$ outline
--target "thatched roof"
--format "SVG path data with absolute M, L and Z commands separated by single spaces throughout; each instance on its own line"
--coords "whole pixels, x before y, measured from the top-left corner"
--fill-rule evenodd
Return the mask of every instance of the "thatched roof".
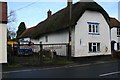
M 36 27 L 32 27 L 27 29 L 18 37 L 17 38 L 17 39 L 24 38 L 28 38 L 31 33 L 34 29 Z
M 120 29 L 120 22 L 115 18 L 110 18 L 110 28 L 117 27 L 119 27 Z
M 7 2 L 0 2 L 0 23 L 7 23 Z
M 28 36 L 31 38 L 35 39 L 39 39 L 40 37 L 41 36 L 45 34 L 59 31 L 66 29 L 68 29 L 70 25 L 69 24 L 69 13 L 70 15 L 69 10 L 69 6 L 66 7 L 52 15 L 48 20 L 48 18 L 45 20 L 36 25 L 35 29 L 33 30 L 32 31 L 30 35 Z M 72 16 L 71 25 L 74 27 L 79 19 L 83 14 L 86 10 L 97 11 L 103 14 L 103 15 L 108 23 L 109 23 L 109 18 L 110 20 L 109 16 L 105 10 L 99 5 L 95 2 L 78 2 L 74 4 L 72 4 Z

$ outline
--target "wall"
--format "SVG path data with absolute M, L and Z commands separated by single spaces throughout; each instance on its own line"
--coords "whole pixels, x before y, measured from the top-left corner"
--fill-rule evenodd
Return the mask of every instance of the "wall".
M 111 41 L 115 41 L 118 42 L 117 33 L 117 28 L 113 27 L 111 30 Z
M 45 35 L 39 38 L 41 39 L 37 40 L 30 40 L 36 44 L 39 44 L 41 42 L 44 44 L 49 44 L 62 43 L 68 43 L 69 35 L 68 31 L 61 31 L 54 33 L 50 33 Z M 48 42 L 46 42 L 46 40 L 45 36 L 48 36 Z
M 111 30 L 111 41 L 115 41 L 116 42 L 114 46 L 114 49 L 117 50 L 118 50 L 117 47 L 117 43 L 120 43 L 120 37 L 117 36 L 117 28 L 115 27 L 114 26 Z
M 1 24 L 0 22 L 0 63 L 6 63 L 7 61 L 7 25 L 5 24 Z
M 19 39 L 20 44 L 28 44 L 30 42 L 30 38 L 21 38 L 23 39 Z
M 69 37 L 69 34 L 67 30 L 62 30 L 64 31 L 59 31 L 54 33 L 50 33 L 45 35 L 39 38 L 41 39 L 37 40 L 32 40 L 30 41 L 35 43 L 33 44 L 40 44 L 41 41 L 43 45 L 44 44 L 57 44 L 61 43 L 59 44 L 64 43 L 68 43 L 69 39 L 68 41 Z M 66 48 L 67 50 L 66 45 L 63 45 L 59 46 L 61 45 L 57 46 L 50 46 L 52 45 L 48 46 L 44 46 L 44 48 L 48 48 L 49 47 L 50 49 L 54 50 L 55 49 L 57 53 L 57 55 L 66 56 L 67 55 L 66 52 L 67 54 L 66 50 Z M 35 50 L 33 51 L 38 52 L 40 50 L 39 46 L 35 46 Z M 48 41 L 46 43 L 46 35 L 48 37 Z M 52 48 L 53 48 L 54 49 L 52 49 Z M 56 50 L 56 48 L 57 48 L 57 49 Z
M 115 27 L 114 26 L 111 30 L 111 41 L 113 41 L 120 42 L 120 37 L 117 37 L 117 28 Z
M 78 21 L 76 26 L 75 29 L 75 53 L 74 57 L 90 56 L 103 55 L 107 55 L 111 54 L 110 39 L 110 31 L 109 26 L 106 21 L 102 14 L 98 12 L 93 11 L 89 11 L 87 10 Z M 99 26 L 100 35 L 92 35 L 88 34 L 89 30 L 88 31 L 89 27 L 87 22 L 96 22 L 100 23 Z M 89 53 L 89 49 L 88 44 L 90 42 L 100 42 L 101 46 L 100 51 L 99 53 Z M 107 52 L 105 51 L 105 47 L 109 48 L 108 49 Z M 80 43 L 81 40 L 81 45 Z

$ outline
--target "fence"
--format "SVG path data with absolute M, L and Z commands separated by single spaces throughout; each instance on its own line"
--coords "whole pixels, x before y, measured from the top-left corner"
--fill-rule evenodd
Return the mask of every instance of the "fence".
M 34 44 L 33 51 L 35 52 L 39 52 L 40 50 L 40 45 L 42 45 L 42 49 L 45 50 L 50 50 L 52 52 L 56 52 L 56 55 L 61 56 L 67 56 L 68 50 L 68 44 L 67 43 L 63 43 L 61 44 Z
M 9 60 L 13 59 L 12 60 L 12 62 L 18 63 L 21 64 L 25 64 L 32 65 L 37 64 L 37 65 L 43 62 L 44 61 L 49 61 L 53 59 L 54 59 L 54 57 L 58 56 L 62 56 L 66 57 L 67 60 L 68 47 L 68 43 L 61 43 L 63 44 L 59 43 L 61 44 L 21 44 L 13 45 L 14 49 L 13 47 L 13 51 L 12 56 L 10 53 Z

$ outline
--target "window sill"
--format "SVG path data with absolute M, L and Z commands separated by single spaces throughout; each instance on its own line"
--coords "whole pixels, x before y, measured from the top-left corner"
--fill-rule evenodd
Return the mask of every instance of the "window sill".
M 101 51 L 97 51 L 95 52 L 87 52 L 90 53 L 101 53 Z
M 120 37 L 120 35 L 117 35 L 117 37 Z
M 101 35 L 98 33 L 87 33 L 90 35 Z

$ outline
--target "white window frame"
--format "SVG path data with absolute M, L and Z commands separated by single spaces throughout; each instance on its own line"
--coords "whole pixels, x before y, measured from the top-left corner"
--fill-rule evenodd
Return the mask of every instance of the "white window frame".
M 88 24 L 88 31 L 89 29 L 88 33 L 94 35 L 99 35 L 99 23 L 91 22 L 87 22 Z
M 98 42 L 92 42 L 88 43 L 89 48 L 89 52 L 92 53 L 100 52 L 100 43 Z M 90 47 L 90 45 L 91 45 L 91 46 Z M 95 49 L 94 50 L 94 48 L 95 48 Z M 91 50 L 90 51 L 90 49 L 91 49 Z M 95 50 L 97 51 L 94 51 Z

